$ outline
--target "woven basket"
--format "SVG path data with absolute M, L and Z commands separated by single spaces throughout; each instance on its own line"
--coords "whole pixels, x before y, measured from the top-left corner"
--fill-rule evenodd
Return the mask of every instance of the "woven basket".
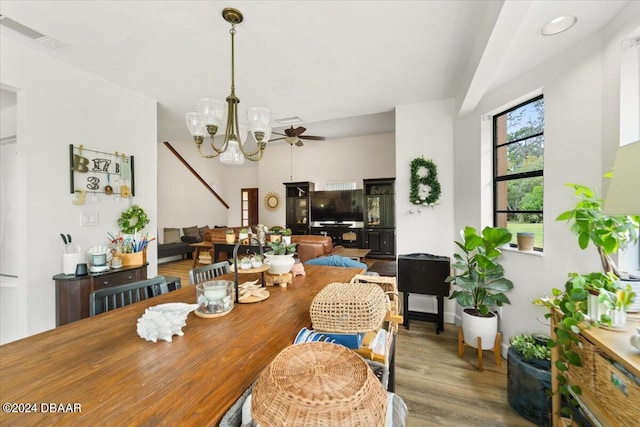
M 379 276 L 356 275 L 351 279 L 350 283 L 374 283 L 381 287 L 390 300 L 390 311 L 395 314 L 400 314 L 400 301 L 396 278 L 395 277 Z
M 347 333 L 355 333 L 366 332 L 378 329 L 384 319 L 386 313 L 388 300 L 383 291 L 378 285 L 365 283 L 357 285 L 346 283 L 331 283 L 319 292 L 313 300 L 310 309 L 310 315 L 314 330 L 321 331 Z
M 627 370 L 621 365 L 613 362 L 605 353 L 598 349 L 595 352 L 595 368 L 596 372 L 594 389 L 596 399 L 609 415 L 618 422 L 620 426 L 637 426 L 640 421 L 640 379 Z
M 268 426 L 384 426 L 386 418 L 387 395 L 384 388 L 373 372 L 361 357 L 342 346 L 330 343 L 316 342 L 309 342 L 286 347 L 263 372 L 254 386 L 252 396 L 252 415 L 258 424 Z

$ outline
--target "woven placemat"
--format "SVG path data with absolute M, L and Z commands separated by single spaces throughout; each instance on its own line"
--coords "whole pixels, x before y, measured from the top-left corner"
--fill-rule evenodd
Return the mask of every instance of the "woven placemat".
M 252 416 L 260 425 L 267 426 L 381 426 L 385 425 L 387 400 L 386 391 L 371 369 L 360 356 L 340 345 L 321 342 L 309 342 L 290 346 L 284 349 L 262 373 L 255 385 L 252 396 Z

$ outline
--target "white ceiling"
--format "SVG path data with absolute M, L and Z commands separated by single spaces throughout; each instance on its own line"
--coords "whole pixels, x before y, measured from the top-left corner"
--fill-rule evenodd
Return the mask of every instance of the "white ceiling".
M 212 96 L 223 99 L 230 93 L 230 28 L 220 15 L 224 7 L 237 7 L 244 15 L 244 22 L 238 25 L 236 37 L 236 93 L 241 100 L 240 112 L 252 105 L 264 105 L 272 110 L 274 119 L 292 116 L 302 117 L 308 134 L 343 137 L 394 130 L 394 106 L 455 97 L 462 113 L 473 108 L 483 94 L 595 33 L 618 13 L 628 1 L 495 1 L 479 0 L 457 1 L 150 1 L 1 1 L 0 13 L 66 45 L 53 50 L 0 26 L 0 34 L 158 101 L 158 141 L 190 140 L 184 119 L 185 112 L 194 111 L 197 97 Z M 553 37 L 538 36 L 537 29 L 548 20 L 566 14 L 578 16 L 578 24 L 569 31 Z

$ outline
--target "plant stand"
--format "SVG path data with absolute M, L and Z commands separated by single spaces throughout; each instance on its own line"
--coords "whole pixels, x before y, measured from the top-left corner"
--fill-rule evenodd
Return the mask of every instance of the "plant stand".
M 293 273 L 274 274 L 266 273 L 265 278 L 266 282 L 265 283 L 266 286 L 273 286 L 277 284 L 281 287 L 285 287 L 289 284 L 292 284 L 293 277 Z
M 501 365 L 501 355 L 500 351 L 501 343 L 501 333 L 497 332 L 494 346 L 493 350 L 496 364 L 499 368 Z M 470 345 L 465 343 L 463 330 L 461 326 L 458 326 L 458 354 L 461 359 L 464 354 L 464 349 L 465 345 Z M 479 371 L 483 371 L 482 337 L 477 337 L 477 345 L 478 369 Z

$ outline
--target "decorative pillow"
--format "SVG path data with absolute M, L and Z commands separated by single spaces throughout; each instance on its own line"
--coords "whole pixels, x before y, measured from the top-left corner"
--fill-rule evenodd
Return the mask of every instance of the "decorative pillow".
M 204 241 L 204 235 L 205 231 L 209 230 L 209 226 L 207 225 L 208 226 L 198 227 L 198 231 L 200 236 L 201 241 Z
M 180 229 L 178 228 L 164 228 L 164 238 L 163 242 L 164 244 L 173 243 L 179 243 L 181 242 L 180 237 Z
M 306 265 L 314 265 L 335 266 L 340 267 L 361 268 L 367 271 L 367 265 L 358 261 L 349 258 L 336 255 L 328 255 L 330 256 L 319 257 L 309 260 L 304 263 Z
M 197 226 L 192 226 L 194 227 L 187 227 L 183 228 L 183 232 L 184 236 L 189 238 L 189 240 L 195 239 L 194 242 L 200 242 L 201 240 L 200 234 Z

